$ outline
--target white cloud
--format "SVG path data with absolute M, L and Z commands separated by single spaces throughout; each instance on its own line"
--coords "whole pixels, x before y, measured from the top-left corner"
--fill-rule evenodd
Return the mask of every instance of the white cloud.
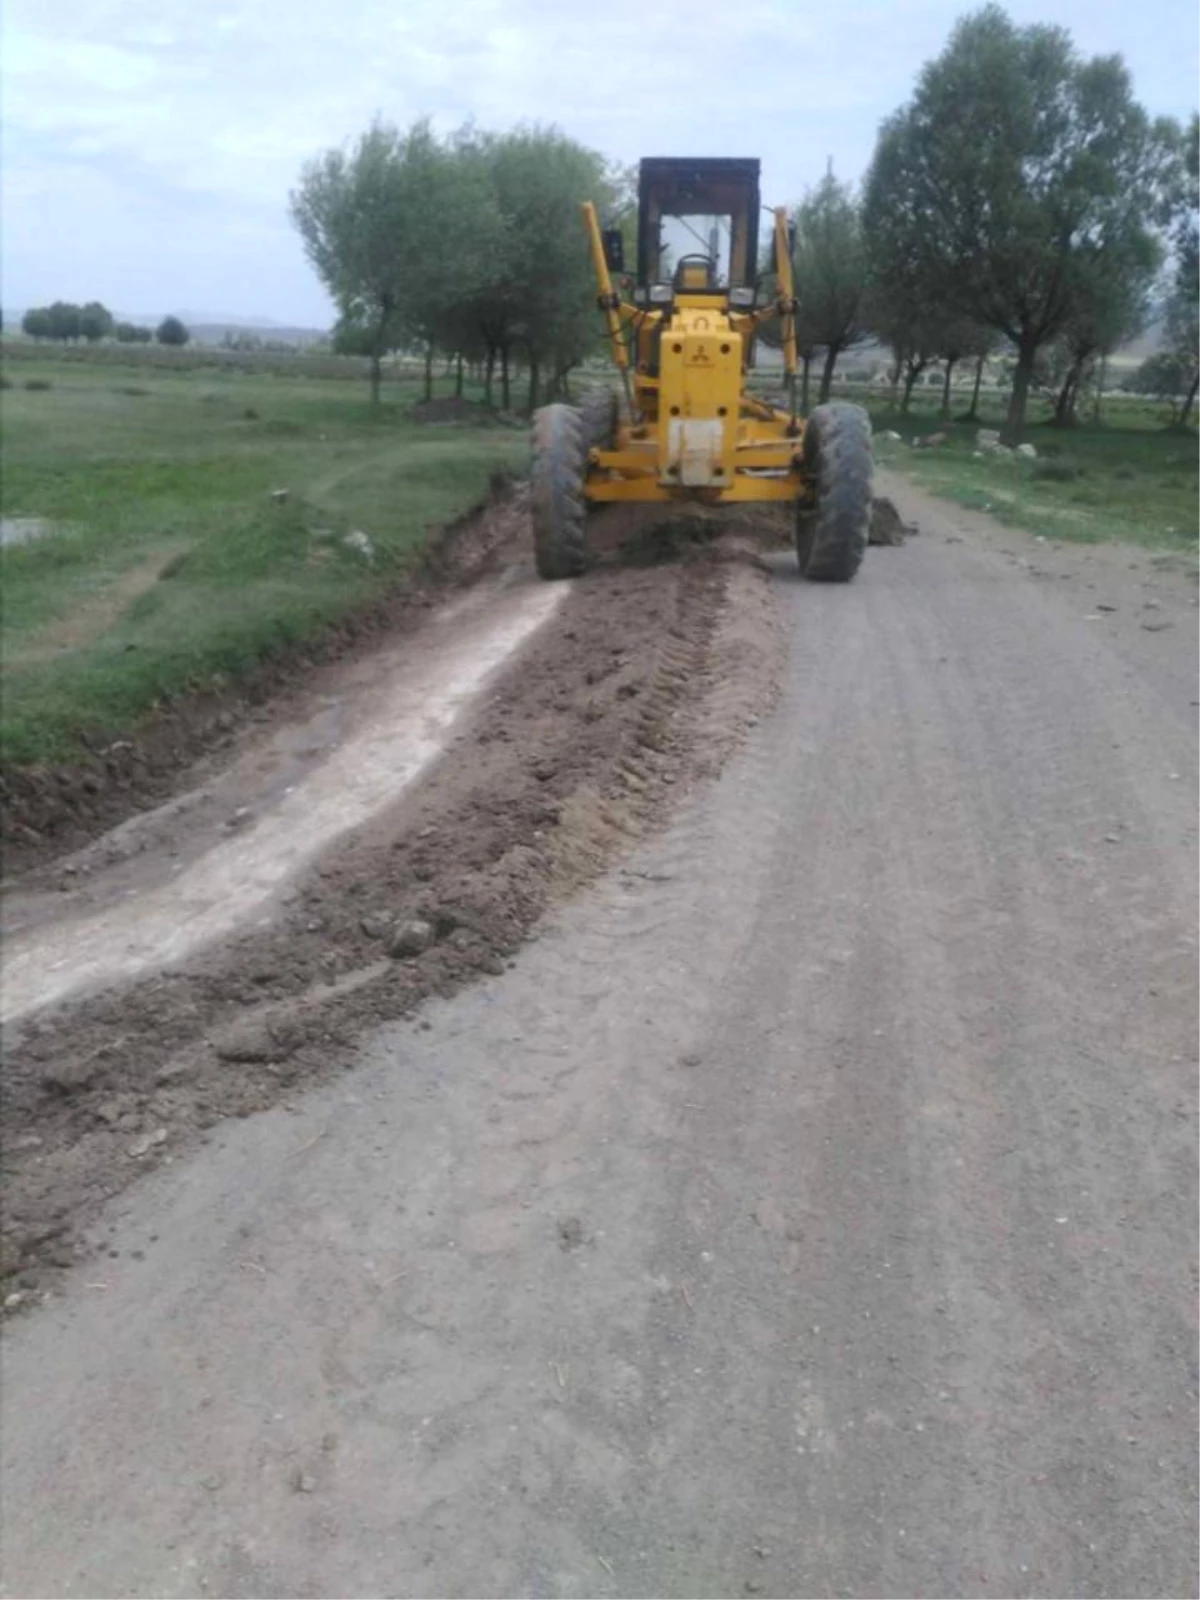
M 318 321 L 328 310 L 286 219 L 286 195 L 308 155 L 356 135 L 376 113 L 401 123 L 427 113 L 445 131 L 471 118 L 484 127 L 505 127 L 522 120 L 549 122 L 623 162 L 658 153 L 761 155 L 766 199 L 790 199 L 818 177 L 831 156 L 839 173 L 855 178 L 867 163 L 879 120 L 904 99 L 922 62 L 939 49 L 961 6 L 949 0 L 845 0 L 840 7 L 787 0 L 611 0 L 599 12 L 538 0 L 227 0 L 209 7 L 178 0 L 7 0 L 3 22 L 4 200 L 4 297 L 10 306 L 60 295 L 102 299 L 126 309 L 153 311 L 188 304 Z M 1114 0 L 1049 0 L 1084 50 L 1124 52 L 1139 94 L 1152 110 L 1184 114 L 1196 101 L 1197 23 L 1177 0 L 1149 0 L 1135 11 Z M 1048 20 L 1042 0 L 1009 0 L 1018 21 Z

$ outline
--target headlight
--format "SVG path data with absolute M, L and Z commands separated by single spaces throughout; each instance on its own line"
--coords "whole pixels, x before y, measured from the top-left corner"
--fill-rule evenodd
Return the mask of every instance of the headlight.
M 757 294 L 753 287 L 738 287 L 730 290 L 729 295 L 729 304 L 732 309 L 743 310 L 753 310 Z
M 634 306 L 643 307 L 649 305 L 649 290 L 644 286 L 638 285 L 633 288 L 632 298 Z
M 670 305 L 673 298 L 673 286 L 669 283 L 659 283 L 651 286 L 649 290 L 649 300 L 652 305 Z

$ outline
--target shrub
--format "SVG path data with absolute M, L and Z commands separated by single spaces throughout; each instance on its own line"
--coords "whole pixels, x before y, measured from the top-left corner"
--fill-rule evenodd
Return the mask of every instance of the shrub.
M 25 381 L 24 388 L 28 391 L 47 391 L 51 390 L 53 386 L 51 380 L 41 379 L 30 379 Z

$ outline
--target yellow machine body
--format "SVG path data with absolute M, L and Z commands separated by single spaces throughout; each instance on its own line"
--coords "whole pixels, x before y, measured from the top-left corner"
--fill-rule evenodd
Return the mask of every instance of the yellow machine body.
M 746 381 L 754 333 L 766 320 L 781 318 L 784 370 L 790 382 L 796 372 L 795 311 L 786 211 L 774 212 L 774 296 L 768 304 L 756 304 L 754 248 L 757 226 L 757 162 L 691 163 L 662 161 L 643 165 L 654 169 L 644 182 L 639 208 L 639 276 L 653 280 L 660 255 L 662 185 L 680 184 L 674 169 L 701 173 L 688 190 L 689 204 L 729 212 L 728 285 L 717 285 L 716 259 L 684 255 L 669 282 L 640 284 L 630 300 L 614 291 L 605 242 L 594 206 L 586 202 L 583 210 L 614 357 L 622 376 L 627 400 L 611 448 L 592 449 L 583 491 L 589 501 L 804 502 L 812 493 L 803 469 L 804 422 L 747 394 Z M 700 182 L 713 167 L 753 174 L 744 187 L 721 171 L 707 183 Z

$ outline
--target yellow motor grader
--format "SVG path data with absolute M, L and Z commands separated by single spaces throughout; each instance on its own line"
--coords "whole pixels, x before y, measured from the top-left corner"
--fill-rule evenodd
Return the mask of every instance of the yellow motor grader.
M 861 564 L 870 528 L 872 461 L 869 419 L 860 407 L 842 403 L 822 404 L 803 420 L 796 412 L 796 313 L 787 212 L 781 207 L 773 212 L 773 272 L 759 273 L 759 161 L 752 159 L 647 158 L 639 164 L 636 276 L 623 299 L 612 283 L 625 275 L 623 236 L 618 229 L 603 229 L 590 201 L 582 207 L 609 338 L 623 391 L 590 396 L 581 405 L 551 404 L 536 412 L 533 423 L 532 514 L 537 570 L 546 579 L 574 576 L 587 565 L 587 509 L 609 502 L 736 504 L 788 501 L 795 509 L 796 547 L 802 574 L 816 581 L 849 582 Z M 783 365 L 792 401 L 787 410 L 771 405 L 746 391 L 758 328 L 780 318 Z

